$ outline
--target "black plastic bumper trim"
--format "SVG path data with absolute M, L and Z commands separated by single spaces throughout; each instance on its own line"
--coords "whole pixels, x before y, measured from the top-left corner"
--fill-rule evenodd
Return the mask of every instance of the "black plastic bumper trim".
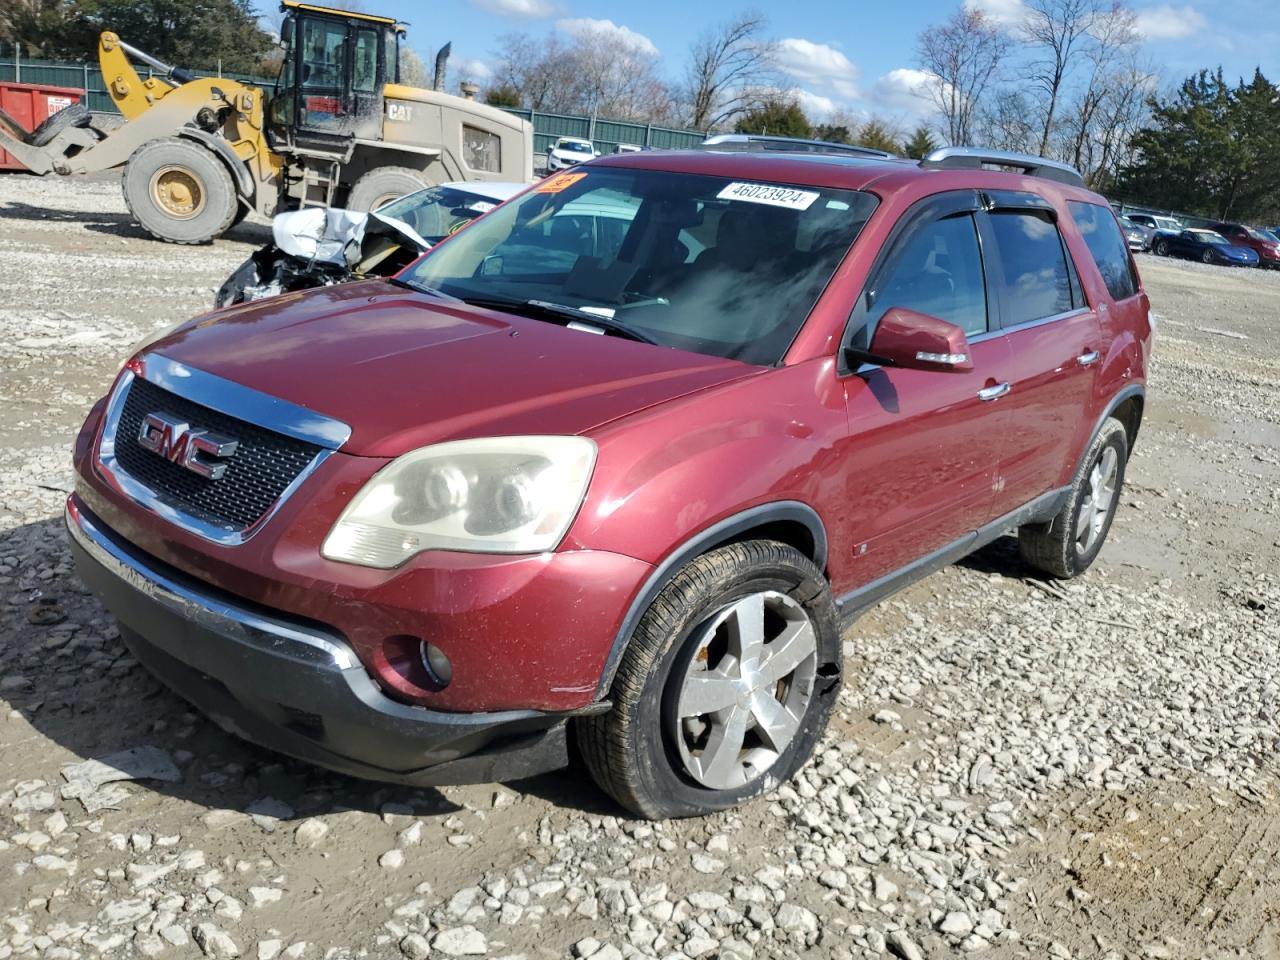
M 564 728 L 567 715 L 526 709 L 484 713 L 449 713 L 398 703 L 382 692 L 338 633 L 276 617 L 227 597 L 121 542 L 73 495 L 67 503 L 66 520 L 78 573 L 120 623 L 125 642 L 148 670 L 228 731 L 259 745 L 352 776 L 395 783 L 430 785 L 517 779 L 556 769 L 567 764 Z

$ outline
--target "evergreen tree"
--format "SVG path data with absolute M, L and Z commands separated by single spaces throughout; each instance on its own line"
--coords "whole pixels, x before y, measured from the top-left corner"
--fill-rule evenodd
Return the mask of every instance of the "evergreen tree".
M 220 64 L 228 72 L 254 73 L 275 45 L 271 36 L 262 29 L 250 0 L 39 0 L 22 4 L 14 13 L 6 13 L 0 26 L 0 38 L 20 44 L 27 55 L 58 59 L 91 60 L 96 57 L 97 38 L 100 31 L 110 30 L 134 46 L 169 64 L 195 70 L 212 70 Z
M 766 101 L 741 116 L 735 127 L 735 132 L 804 138 L 810 137 L 813 131 L 811 124 L 796 100 L 792 99 L 776 98 Z
M 913 159 L 921 159 L 938 148 L 938 144 L 929 130 L 925 126 L 920 126 L 915 131 L 912 136 L 903 146 L 903 155 Z
M 902 146 L 887 125 L 873 118 L 864 123 L 859 129 L 853 140 L 858 145 L 897 154 L 901 153 Z
M 1123 172 L 1119 189 L 1123 198 L 1221 219 L 1268 220 L 1280 217 L 1280 98 L 1274 85 L 1257 70 L 1251 82 L 1229 86 L 1220 69 L 1215 72 L 1203 71 L 1187 79 L 1169 100 L 1152 99 L 1152 124 L 1136 134 L 1133 140 L 1137 161 Z

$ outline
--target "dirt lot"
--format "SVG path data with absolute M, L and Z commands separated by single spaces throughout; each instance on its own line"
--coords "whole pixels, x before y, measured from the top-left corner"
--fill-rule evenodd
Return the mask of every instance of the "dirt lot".
M 125 652 L 109 619 L 72 576 L 60 526 L 71 436 L 131 344 L 152 330 L 207 307 L 217 284 L 267 232 L 249 222 L 210 248 L 155 244 L 129 222 L 115 182 L 51 182 L 0 176 L 0 643 L 0 957 L 413 957 L 475 955 L 545 957 L 945 957 L 967 952 L 999 957 L 1280 957 L 1280 798 L 1276 778 L 1280 563 L 1280 275 L 1142 258 L 1141 267 L 1160 322 L 1148 412 L 1111 540 L 1092 572 L 1073 584 L 1045 584 L 1030 577 L 1008 538 L 902 594 L 847 632 L 848 684 L 827 743 L 814 763 L 772 797 L 706 820 L 648 825 L 623 819 L 578 770 L 516 784 L 412 791 L 354 782 L 264 753 L 219 731 L 150 679 Z M 63 765 L 144 746 L 174 765 L 169 778 L 109 785 L 78 799 L 64 778 Z

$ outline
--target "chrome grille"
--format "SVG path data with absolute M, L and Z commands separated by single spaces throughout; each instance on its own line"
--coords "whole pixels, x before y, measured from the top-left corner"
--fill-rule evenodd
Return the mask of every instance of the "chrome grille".
M 287 489 L 323 450 L 320 446 L 264 428 L 198 404 L 137 377 L 128 386 L 121 410 L 114 445 L 117 465 L 166 504 L 227 529 L 244 530 L 266 515 Z M 239 441 L 235 454 L 226 461 L 227 470 L 220 480 L 209 480 L 142 447 L 137 440 L 142 421 L 147 414 L 165 412 L 191 424 Z

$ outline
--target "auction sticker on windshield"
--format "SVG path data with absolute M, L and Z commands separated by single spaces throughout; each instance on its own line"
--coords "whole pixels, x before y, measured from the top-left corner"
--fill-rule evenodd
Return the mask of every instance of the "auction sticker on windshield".
M 777 185 L 741 182 L 733 182 L 724 187 L 717 195 L 718 199 L 736 200 L 805 211 L 819 196 L 818 192 L 808 191 Z
M 536 187 L 534 192 L 541 193 L 559 193 L 586 177 L 587 172 L 576 172 L 574 173 L 562 173 L 545 180 Z

